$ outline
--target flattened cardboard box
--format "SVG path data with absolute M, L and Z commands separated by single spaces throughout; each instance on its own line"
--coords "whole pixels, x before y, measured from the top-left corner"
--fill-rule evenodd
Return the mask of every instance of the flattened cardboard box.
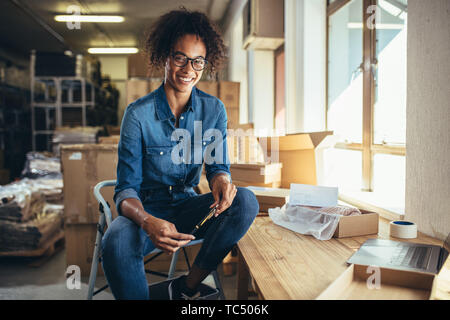
M 113 144 L 80 144 L 76 145 L 66 145 L 61 147 L 61 166 L 63 175 L 64 207 L 64 219 L 66 224 L 84 224 L 97 223 L 99 216 L 99 209 L 98 203 L 93 194 L 93 189 L 97 183 L 106 180 L 111 180 L 116 179 L 116 170 L 118 158 L 117 153 L 117 145 Z M 114 187 L 102 188 L 102 193 L 106 201 L 110 204 L 113 217 L 117 217 L 117 212 L 113 201 Z

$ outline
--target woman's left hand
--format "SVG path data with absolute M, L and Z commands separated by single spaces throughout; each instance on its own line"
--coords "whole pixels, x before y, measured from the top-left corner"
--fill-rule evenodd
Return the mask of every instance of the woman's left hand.
M 216 210 L 215 217 L 216 217 L 221 213 L 230 207 L 237 192 L 237 189 L 235 185 L 231 184 L 229 180 L 227 175 L 223 174 L 220 174 L 214 177 L 213 178 L 211 191 L 215 200 L 215 202 L 209 207 L 212 208 L 218 205 Z

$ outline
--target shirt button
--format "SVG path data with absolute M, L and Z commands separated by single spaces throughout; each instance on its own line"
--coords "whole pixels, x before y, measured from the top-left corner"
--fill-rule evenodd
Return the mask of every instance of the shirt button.
M 163 155 L 165 153 L 161 151 L 160 154 L 161 155 Z
M 203 142 L 203 145 L 206 145 L 206 142 Z
M 182 120 L 185 118 L 182 116 L 179 118 Z

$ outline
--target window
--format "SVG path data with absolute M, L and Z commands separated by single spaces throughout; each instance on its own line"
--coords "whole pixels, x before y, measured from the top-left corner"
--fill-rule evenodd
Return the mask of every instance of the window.
M 340 173 L 333 176 L 341 190 L 358 190 L 371 193 L 379 200 L 401 213 L 404 206 L 405 179 L 406 93 L 406 54 L 407 0 L 328 0 L 327 12 L 328 38 L 327 61 L 327 130 L 333 130 L 340 140 L 336 146 L 341 152 L 329 156 L 335 159 L 337 169 Z M 360 174 L 360 179 L 355 177 Z

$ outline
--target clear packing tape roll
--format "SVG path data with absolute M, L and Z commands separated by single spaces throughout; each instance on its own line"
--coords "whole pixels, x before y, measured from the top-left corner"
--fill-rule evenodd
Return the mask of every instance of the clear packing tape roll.
M 409 239 L 417 238 L 417 226 L 415 223 L 408 221 L 391 221 L 390 224 L 390 236 L 398 238 Z

